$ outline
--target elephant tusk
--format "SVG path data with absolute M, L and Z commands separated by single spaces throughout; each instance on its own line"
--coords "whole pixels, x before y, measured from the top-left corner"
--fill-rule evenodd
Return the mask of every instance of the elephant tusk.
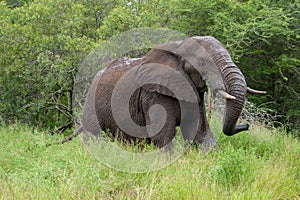
M 227 99 L 235 100 L 237 98 L 233 96 L 222 90 L 218 90 L 218 93 L 222 96 Z
M 249 87 L 247 87 L 247 92 L 251 94 L 266 94 L 266 91 L 261 91 L 253 89 L 252 89 Z

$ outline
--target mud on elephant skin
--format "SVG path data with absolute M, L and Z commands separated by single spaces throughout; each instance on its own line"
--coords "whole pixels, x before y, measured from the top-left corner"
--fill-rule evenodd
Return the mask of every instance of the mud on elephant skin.
M 212 134 L 206 117 L 204 99 L 204 95 L 207 90 L 207 81 L 209 81 L 211 91 L 220 93 L 226 100 L 223 127 L 224 134 L 230 136 L 242 131 L 248 130 L 249 124 L 236 124 L 244 105 L 247 91 L 256 94 L 262 94 L 266 92 L 251 89 L 247 87 L 244 76 L 232 60 L 226 48 L 214 37 L 206 36 L 197 36 L 178 41 L 164 44 L 151 49 L 143 58 L 123 58 L 115 59 L 95 75 L 84 104 L 82 124 L 78 130 L 60 143 L 63 143 L 70 140 L 84 130 L 97 135 L 100 131 L 109 129 L 113 136 L 120 133 L 124 139 L 133 140 L 143 138 L 161 148 L 169 145 L 175 136 L 176 126 L 180 126 L 184 138 L 197 144 L 203 144 L 207 146 L 214 146 L 216 142 Z M 128 106 L 118 102 L 124 99 L 128 99 Z M 119 115 L 114 114 L 114 110 L 121 111 Z M 129 108 L 123 112 L 124 108 Z

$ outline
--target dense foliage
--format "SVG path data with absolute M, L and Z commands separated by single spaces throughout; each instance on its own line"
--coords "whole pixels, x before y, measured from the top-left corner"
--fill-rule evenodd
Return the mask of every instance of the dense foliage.
M 279 116 L 278 121 L 286 126 L 290 130 L 299 130 L 300 118 L 300 6 L 299 0 L 290 1 L 282 0 L 275 1 L 269 0 L 191 0 L 187 1 L 183 0 L 94 0 L 42 0 L 38 1 L 20 0 L 0 1 L 0 94 L 0 119 L 6 122 L 18 120 L 35 125 L 47 127 L 57 127 L 61 130 L 72 125 L 73 120 L 72 93 L 74 78 L 83 59 L 94 46 L 116 34 L 137 27 L 164 27 L 179 31 L 189 35 L 213 35 L 227 47 L 246 76 L 248 84 L 252 87 L 267 91 L 269 95 L 261 96 L 251 96 L 249 100 L 267 109 L 273 114 Z

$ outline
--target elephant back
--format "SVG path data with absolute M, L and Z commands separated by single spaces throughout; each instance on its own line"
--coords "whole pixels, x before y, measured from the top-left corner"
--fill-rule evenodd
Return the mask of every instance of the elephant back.
M 100 126 L 103 131 L 109 130 L 113 133 L 117 131 L 117 127 L 112 114 L 111 105 L 111 100 L 112 94 L 118 82 L 123 75 L 135 66 L 139 65 L 142 59 L 132 58 L 119 58 L 114 60 L 107 64 L 105 68 L 101 70 L 95 75 L 90 88 L 88 92 L 84 106 L 83 113 L 83 125 L 86 130 L 94 134 L 99 134 Z

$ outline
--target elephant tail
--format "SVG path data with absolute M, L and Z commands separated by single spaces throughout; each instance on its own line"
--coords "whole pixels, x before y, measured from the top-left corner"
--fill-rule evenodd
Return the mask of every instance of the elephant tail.
M 46 144 L 46 147 L 53 146 L 51 145 L 63 144 L 70 141 L 75 137 L 79 135 L 84 130 L 82 124 L 78 129 L 66 138 L 64 139 L 60 142 L 58 142 Z

